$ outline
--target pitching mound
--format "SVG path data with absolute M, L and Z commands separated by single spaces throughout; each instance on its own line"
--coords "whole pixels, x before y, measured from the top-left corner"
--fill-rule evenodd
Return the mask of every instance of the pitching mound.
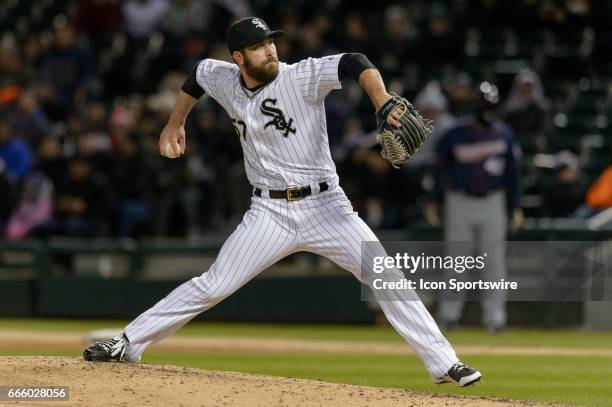
M 245 406 L 397 406 L 495 406 L 526 405 L 521 403 L 469 397 L 455 397 L 413 392 L 407 390 L 370 387 L 230 372 L 213 371 L 162 365 L 104 363 L 87 362 L 79 358 L 51 357 L 0 357 L 0 381 L 4 385 L 27 386 L 70 386 L 70 401 L 32 402 L 28 405 L 71 406 Z M 29 404 L 21 401 L 20 406 Z

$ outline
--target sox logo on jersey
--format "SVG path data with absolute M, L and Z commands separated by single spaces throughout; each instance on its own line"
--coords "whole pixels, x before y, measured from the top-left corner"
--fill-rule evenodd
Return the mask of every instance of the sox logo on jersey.
M 265 124 L 264 128 L 273 125 L 277 129 L 282 131 L 284 137 L 288 137 L 289 132 L 294 133 L 296 132 L 296 128 L 292 127 L 293 119 L 289 117 L 289 121 L 286 121 L 284 113 L 282 110 L 271 106 L 272 105 L 276 105 L 278 99 L 266 99 L 262 102 L 261 109 L 262 114 L 273 118 Z

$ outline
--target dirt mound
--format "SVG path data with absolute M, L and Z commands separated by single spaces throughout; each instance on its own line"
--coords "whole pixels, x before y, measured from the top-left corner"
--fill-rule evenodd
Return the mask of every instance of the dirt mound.
M 4 385 L 27 386 L 69 386 L 70 401 L 35 402 L 29 403 L 21 402 L 17 405 L 78 406 L 282 406 L 402 406 L 494 406 L 527 405 L 523 403 L 468 397 L 456 397 L 413 392 L 409 390 L 381 388 L 331 383 L 318 381 L 229 372 L 212 371 L 163 365 L 100 363 L 87 362 L 79 358 L 51 357 L 0 357 L 0 383 Z M 5 401 L 3 405 L 16 405 Z

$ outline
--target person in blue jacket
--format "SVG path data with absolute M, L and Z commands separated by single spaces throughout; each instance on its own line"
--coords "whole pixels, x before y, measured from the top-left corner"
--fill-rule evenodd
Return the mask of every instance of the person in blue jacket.
M 497 86 L 483 81 L 478 89 L 475 115 L 461 121 L 441 138 L 436 148 L 437 170 L 435 193 L 439 201 L 443 201 L 444 233 L 447 249 L 456 254 L 470 255 L 487 253 L 486 267 L 479 278 L 488 281 L 497 281 L 506 277 L 505 246 L 509 214 L 513 214 L 511 228 L 516 229 L 522 221 L 520 206 L 521 151 L 511 127 L 496 119 L 495 112 L 499 98 Z M 506 291 L 499 290 L 488 293 L 481 293 L 482 323 L 489 330 L 495 332 L 503 330 L 506 324 Z M 447 329 L 455 329 L 461 316 L 465 300 L 464 294 L 447 291 L 439 304 L 439 317 L 441 325 Z M 465 253 L 466 244 L 454 244 L 451 242 L 466 242 L 472 253 Z M 454 278 L 466 278 L 455 274 Z

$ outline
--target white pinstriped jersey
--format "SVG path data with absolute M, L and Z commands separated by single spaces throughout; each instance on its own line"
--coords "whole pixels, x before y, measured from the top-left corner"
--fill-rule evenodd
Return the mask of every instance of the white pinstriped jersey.
M 309 58 L 294 64 L 279 63 L 279 72 L 275 80 L 252 92 L 241 85 L 239 67 L 235 64 L 207 58 L 199 63 L 196 76 L 198 84 L 227 111 L 240 137 L 247 176 L 253 186 L 264 189 L 284 189 L 291 186 L 303 186 L 317 184 L 322 181 L 337 179 L 336 169 L 330 154 L 324 104 L 324 99 L 331 90 L 341 88 L 337 70 L 342 54 L 317 58 Z
M 329 148 L 323 100 L 330 90 L 341 88 L 337 73 L 341 54 L 317 59 L 308 59 L 292 65 L 280 64 L 278 78 L 253 93 L 241 87 L 239 69 L 235 65 L 215 60 L 203 60 L 197 68 L 197 80 L 201 87 L 227 110 L 240 136 L 248 178 L 254 186 L 264 189 L 283 189 L 289 186 L 305 186 L 328 180 L 329 188 L 321 193 L 316 192 L 302 200 L 270 199 L 263 195 L 253 197 L 250 208 L 239 225 L 223 245 L 215 261 L 205 273 L 184 283 L 129 324 L 124 331 L 130 343 L 124 355 L 126 361 L 138 362 L 146 348 L 170 335 L 193 318 L 229 296 L 269 266 L 297 251 L 307 251 L 324 256 L 350 272 L 364 284 L 371 284 L 366 274 L 362 274 L 362 265 L 372 264 L 373 257 L 386 255 L 383 245 L 377 245 L 372 249 L 362 249 L 361 242 L 378 242 L 375 235 L 353 210 L 349 200 L 339 186 Z M 400 294 L 392 290 L 387 293 L 374 292 L 376 300 L 394 328 L 409 342 L 425 364 L 432 378 L 441 378 L 459 359 L 414 291 L 406 290 Z

